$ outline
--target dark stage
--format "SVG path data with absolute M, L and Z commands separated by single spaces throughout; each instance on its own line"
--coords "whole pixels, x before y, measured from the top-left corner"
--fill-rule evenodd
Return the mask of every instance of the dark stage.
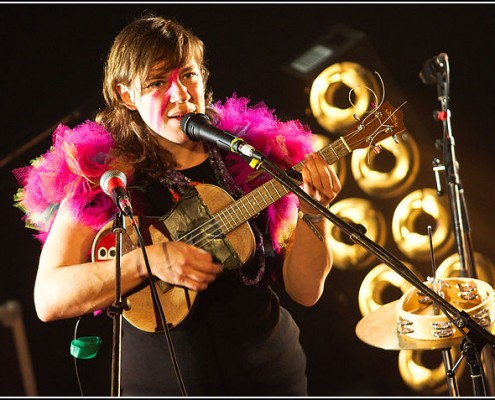
M 435 188 L 432 159 L 442 157 L 434 142 L 442 137 L 442 124 L 432 118 L 440 106 L 435 85 L 423 85 L 418 75 L 425 61 L 440 53 L 448 54 L 451 80 L 450 104 L 452 127 L 459 170 L 470 219 L 474 250 L 488 260 L 487 275 L 492 277 L 495 258 L 493 228 L 495 221 L 493 181 L 495 133 L 491 120 L 495 79 L 495 4 L 483 3 L 374 4 L 366 3 L 346 3 L 216 4 L 186 2 L 182 3 L 58 4 L 0 4 L 3 98 L 0 155 L 1 192 L 3 273 L 0 287 L 1 325 L 0 332 L 1 353 L 0 396 L 80 396 L 73 360 L 69 350 L 77 320 L 42 323 L 35 314 L 32 294 L 40 246 L 21 220 L 21 212 L 12 206 L 17 184 L 11 172 L 46 151 L 51 143 L 51 133 L 60 121 L 72 126 L 91 116 L 101 106 L 100 90 L 104 58 L 113 38 L 121 28 L 147 8 L 175 18 L 190 28 L 205 42 L 211 75 L 209 82 L 215 99 L 222 100 L 234 93 L 251 98 L 251 105 L 263 101 L 282 118 L 304 118 L 306 96 L 301 83 L 282 69 L 340 23 L 364 34 L 368 45 L 337 54 L 335 58 L 355 57 L 378 68 L 384 80 L 387 98 L 396 106 L 405 101 L 404 124 L 420 149 L 417 155 L 420 172 L 409 191 L 422 187 Z M 304 308 L 293 303 L 280 292 L 281 301 L 293 314 L 301 328 L 301 338 L 308 356 L 309 395 L 314 396 L 407 396 L 446 395 L 441 364 L 437 386 L 406 382 L 399 372 L 398 351 L 369 346 L 356 336 L 355 327 L 362 317 L 358 302 L 358 294 L 362 280 L 378 262 L 373 261 L 364 269 L 334 268 L 329 276 L 323 298 L 313 308 Z M 82 318 L 77 336 L 97 335 L 103 339 L 102 351 L 93 359 L 76 362 L 85 396 L 110 396 L 112 319 L 103 315 Z M 425 278 L 431 270 L 428 257 L 418 261 L 399 252 L 390 231 L 397 198 L 382 198 L 360 192 L 348 174 L 341 198 L 356 196 L 374 202 L 382 208 L 388 233 L 384 243 L 386 248 L 419 270 Z M 462 395 L 472 395 L 472 387 L 466 375 L 468 369 L 465 365 L 458 381 Z M 24 325 L 27 345 L 17 351 L 15 337 L 21 329 L 19 321 Z M 23 375 L 21 357 L 31 361 L 33 376 Z M 437 265 L 456 251 L 452 242 L 448 251 L 438 256 Z M 336 137 L 311 121 L 313 133 Z M 13 301 L 21 306 L 20 314 L 7 307 Z

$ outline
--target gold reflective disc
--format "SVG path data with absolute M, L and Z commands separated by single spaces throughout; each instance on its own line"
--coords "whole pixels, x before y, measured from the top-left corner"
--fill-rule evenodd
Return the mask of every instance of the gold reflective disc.
M 363 280 L 361 284 L 358 296 L 359 308 L 363 317 L 377 310 L 385 304 L 387 304 L 394 300 L 398 300 L 407 290 L 411 288 L 411 284 L 388 266 L 384 264 L 379 264 L 370 271 Z M 409 270 L 421 280 L 424 279 L 410 264 L 403 262 Z M 386 298 L 394 293 L 388 293 L 390 288 L 396 288 L 398 293 L 395 299 Z
M 330 207 L 330 211 L 337 216 L 347 222 L 351 222 L 363 226 L 366 230 L 366 236 L 383 247 L 386 240 L 386 230 L 385 221 L 382 213 L 368 200 L 357 198 L 348 198 L 335 203 Z M 333 250 L 334 262 L 335 267 L 344 270 L 359 270 L 368 267 L 374 256 L 361 246 L 352 242 L 337 226 L 330 224 L 330 243 Z
M 415 180 L 419 172 L 420 160 L 418 147 L 412 136 L 405 132 L 397 136 L 399 143 L 396 143 L 393 138 L 388 138 L 380 142 L 381 152 L 377 154 L 371 149 L 358 149 L 353 152 L 351 159 L 351 170 L 354 178 L 359 187 L 366 193 L 383 198 L 389 198 L 394 196 L 401 195 L 408 189 Z
M 381 98 L 381 89 L 373 73 L 361 65 L 353 62 L 340 62 L 332 65 L 323 70 L 314 80 L 310 90 L 309 99 L 311 112 L 317 121 L 323 128 L 332 133 L 340 133 L 356 123 L 355 115 L 360 118 L 369 110 L 371 101 L 378 105 Z
M 450 222 L 449 213 L 447 208 L 437 195 L 435 190 L 426 188 L 414 191 L 405 197 L 397 206 L 392 219 L 392 229 L 393 237 L 400 251 L 411 259 L 426 260 L 430 258 L 430 243 L 427 228 L 428 225 L 432 226 L 432 240 L 436 258 L 443 256 L 450 249 L 454 242 L 454 238 Z

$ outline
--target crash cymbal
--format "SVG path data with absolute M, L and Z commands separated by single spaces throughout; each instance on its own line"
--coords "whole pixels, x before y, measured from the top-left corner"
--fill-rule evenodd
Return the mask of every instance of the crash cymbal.
M 377 310 L 367 315 L 358 322 L 355 329 L 357 337 L 365 343 L 375 347 L 387 350 L 432 350 L 449 348 L 460 343 L 463 338 L 447 338 L 435 340 L 426 340 L 412 339 L 403 335 L 398 334 L 396 326 L 397 320 L 396 307 L 398 300 L 382 306 Z

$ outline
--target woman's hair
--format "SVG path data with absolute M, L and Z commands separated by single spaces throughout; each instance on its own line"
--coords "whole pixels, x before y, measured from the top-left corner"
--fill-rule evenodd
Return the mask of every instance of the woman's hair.
M 152 131 L 144 122 L 137 111 L 126 108 L 117 90 L 117 85 L 122 84 L 128 86 L 138 77 L 141 82 L 145 80 L 150 69 L 158 62 L 165 63 L 165 68 L 169 70 L 180 68 L 193 58 L 198 63 L 206 86 L 209 73 L 206 66 L 204 43 L 189 30 L 174 20 L 161 17 L 151 13 L 147 13 L 129 24 L 116 36 L 107 58 L 104 71 L 103 92 L 106 106 L 96 117 L 96 121 L 104 125 L 112 134 L 117 146 L 117 151 L 120 151 L 139 173 L 150 178 L 158 178 L 166 168 L 175 166 L 175 162 L 171 154 L 159 147 Z M 206 95 L 206 104 L 211 105 L 212 95 L 209 91 Z

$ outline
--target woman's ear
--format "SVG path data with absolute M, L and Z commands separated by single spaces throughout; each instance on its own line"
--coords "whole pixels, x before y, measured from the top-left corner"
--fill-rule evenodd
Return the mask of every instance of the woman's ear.
M 117 84 L 117 90 L 124 105 L 126 107 L 131 110 L 136 110 L 137 108 L 134 103 L 133 99 L 131 97 L 131 93 L 129 89 L 126 85 L 121 84 Z

